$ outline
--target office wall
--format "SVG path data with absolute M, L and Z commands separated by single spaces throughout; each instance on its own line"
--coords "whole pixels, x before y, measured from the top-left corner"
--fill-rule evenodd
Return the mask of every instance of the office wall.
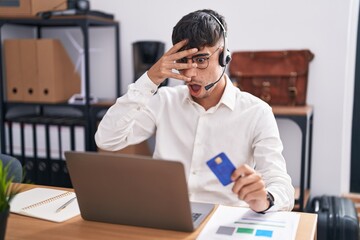
M 308 103 L 313 105 L 315 110 L 314 120 L 312 178 L 312 194 L 320 194 L 324 193 L 337 194 L 348 191 L 349 187 L 350 150 L 353 89 L 354 83 L 354 68 L 356 35 L 359 0 L 296 0 L 292 1 L 284 0 L 239 0 L 218 1 L 214 0 L 190 0 L 176 1 L 160 0 L 142 1 L 138 0 L 126 1 L 114 1 L 91 0 L 92 8 L 115 14 L 116 18 L 121 24 L 121 64 L 122 90 L 124 91 L 133 78 L 132 53 L 131 43 L 141 40 L 156 40 L 165 41 L 167 50 L 171 45 L 171 34 L 172 28 L 181 17 L 191 11 L 206 8 L 213 8 L 225 16 L 228 23 L 229 45 L 232 51 L 240 50 L 293 49 L 309 48 L 316 56 L 311 64 L 308 91 Z M 300 157 L 300 131 L 293 123 L 287 120 L 280 120 L 279 125 L 280 131 L 285 147 L 284 154 L 288 162 L 289 172 L 293 175 L 294 183 L 297 183 Z M 175 80 L 170 84 L 176 84 Z

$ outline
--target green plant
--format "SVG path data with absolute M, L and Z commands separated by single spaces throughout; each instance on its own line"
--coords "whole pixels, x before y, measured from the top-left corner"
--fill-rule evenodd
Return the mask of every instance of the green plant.
M 0 159 L 0 212 L 7 210 L 10 206 L 10 203 L 14 196 L 21 191 L 21 184 L 12 183 L 13 177 L 9 175 L 9 170 L 10 164 L 7 164 L 5 167 Z

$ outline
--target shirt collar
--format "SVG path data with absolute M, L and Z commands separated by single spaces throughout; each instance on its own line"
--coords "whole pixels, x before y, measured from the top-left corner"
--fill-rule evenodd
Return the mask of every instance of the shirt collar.
M 235 106 L 236 96 L 236 89 L 237 89 L 227 75 L 225 75 L 226 79 L 226 84 L 224 92 L 220 100 L 219 104 L 221 104 L 221 103 L 228 107 L 229 109 L 234 110 Z
M 233 84 L 227 75 L 225 73 L 226 83 L 225 89 L 221 98 L 218 104 L 217 103 L 217 107 L 221 104 L 223 104 L 229 108 L 229 109 L 234 110 L 235 106 L 236 94 L 236 89 L 237 89 Z M 184 97 L 184 101 L 193 102 L 193 100 L 188 90 L 188 88 Z

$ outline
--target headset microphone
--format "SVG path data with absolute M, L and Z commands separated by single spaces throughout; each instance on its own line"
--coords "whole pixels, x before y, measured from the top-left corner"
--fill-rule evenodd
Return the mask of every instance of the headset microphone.
M 217 81 L 216 79 L 216 81 L 209 84 L 204 87 L 207 92 L 210 88 L 211 88 L 218 82 L 220 81 L 223 76 L 225 72 L 226 67 L 224 67 L 224 69 L 221 75 Z

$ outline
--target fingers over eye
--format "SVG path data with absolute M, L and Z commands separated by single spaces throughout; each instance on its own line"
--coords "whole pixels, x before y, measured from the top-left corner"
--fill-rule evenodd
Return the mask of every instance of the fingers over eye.
M 197 51 L 198 53 L 198 49 L 196 48 L 192 48 L 190 49 L 185 50 L 178 52 L 177 52 L 171 55 L 171 59 L 174 61 L 176 61 L 180 59 L 186 58 L 196 53 Z

